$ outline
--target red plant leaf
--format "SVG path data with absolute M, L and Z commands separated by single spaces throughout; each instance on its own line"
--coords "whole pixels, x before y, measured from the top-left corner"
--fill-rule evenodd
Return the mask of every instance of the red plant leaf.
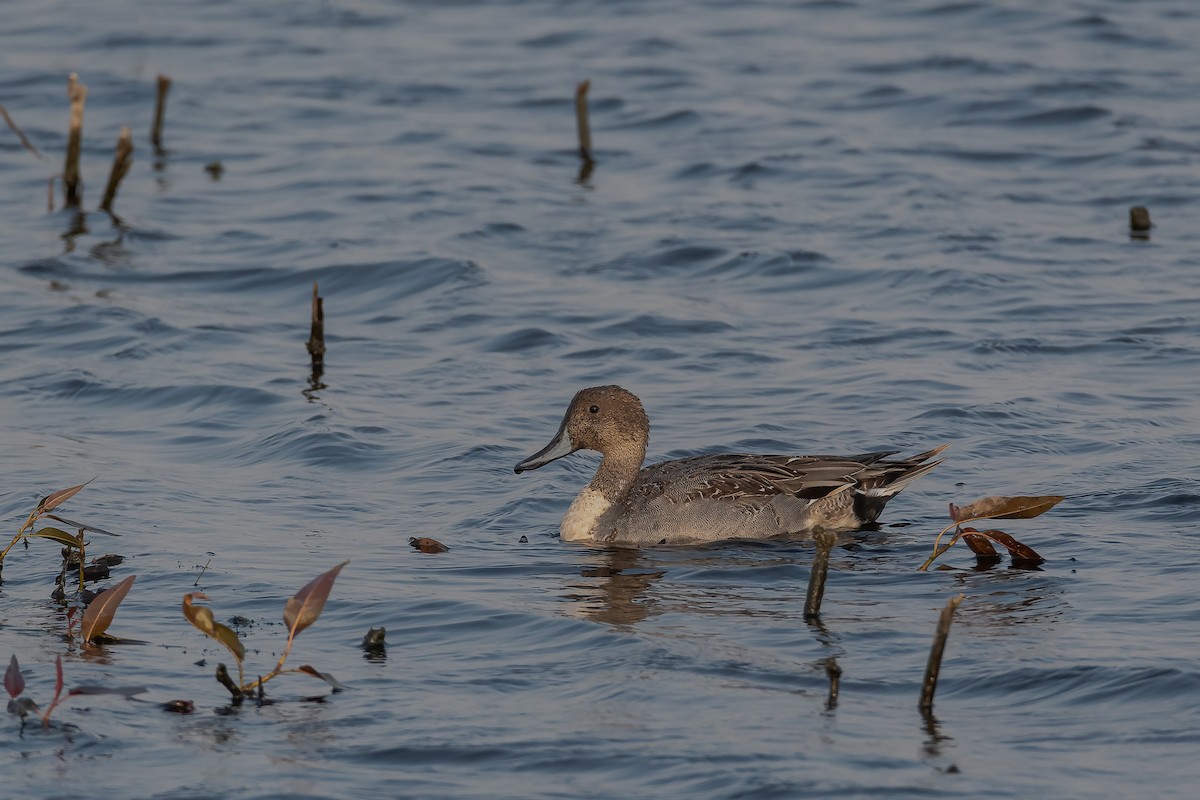
M 95 637 L 104 633 L 112 622 L 118 607 L 129 591 L 137 576 L 132 575 L 97 595 L 88 606 L 83 616 L 80 633 L 84 641 L 90 641 Z
M 335 691 L 340 691 L 349 688 L 340 682 L 330 674 L 320 672 L 310 665 L 303 665 L 295 669 L 301 672 L 323 680 L 333 687 Z
M 1065 496 L 992 496 L 976 500 L 958 509 L 958 515 L 956 519 L 964 521 L 976 519 L 1022 519 L 1036 517 L 1053 507 L 1063 500 Z
M 962 541 L 964 541 L 974 554 L 985 557 L 998 556 L 998 553 L 991 543 L 989 539 L 981 534 L 975 528 L 963 528 Z
M 19 666 L 18 661 L 14 653 L 11 658 L 10 663 L 5 673 L 4 680 L 4 685 L 11 697 L 15 699 L 23 693 L 25 686 L 25 682 Z
M 38 512 L 47 512 L 60 505 L 72 497 L 92 482 L 93 478 L 85 483 L 52 493 L 41 500 L 38 506 Z
M 990 529 L 980 532 L 980 535 L 997 542 L 1006 548 L 1014 560 L 1034 561 L 1040 563 L 1046 560 L 1030 547 L 1020 542 L 1004 531 Z
M 410 537 L 409 544 L 416 549 L 424 553 L 434 554 L 447 552 L 450 549 L 445 545 L 434 539 L 427 537 Z
M 316 621 L 322 611 L 334 583 L 340 571 L 350 561 L 345 561 L 310 581 L 286 602 L 283 617 L 284 621 L 290 632 L 290 637 L 293 637 Z

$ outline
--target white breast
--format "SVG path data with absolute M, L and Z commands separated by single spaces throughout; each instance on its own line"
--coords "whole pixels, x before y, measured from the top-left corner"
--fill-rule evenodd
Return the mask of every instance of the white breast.
M 561 538 L 565 541 L 589 540 L 594 538 L 595 526 L 600 517 L 608 510 L 611 504 L 600 492 L 590 489 L 585 489 L 575 498 L 565 515 L 560 526 Z

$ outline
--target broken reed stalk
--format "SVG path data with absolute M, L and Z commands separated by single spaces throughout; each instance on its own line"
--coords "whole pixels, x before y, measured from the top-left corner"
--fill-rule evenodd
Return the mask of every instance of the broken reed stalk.
M 587 93 L 590 86 L 590 80 L 585 80 L 577 85 L 575 96 L 575 105 L 580 158 L 585 162 L 592 162 L 592 146 L 588 113 Z
M 1136 239 L 1149 239 L 1149 232 L 1153 226 L 1148 209 L 1143 206 L 1130 207 L 1130 237 Z
M 843 672 L 835 657 L 830 656 L 825 663 L 825 671 L 829 681 L 829 691 L 826 706 L 827 710 L 832 710 L 836 707 L 840 689 L 840 679 Z
M 830 552 L 837 539 L 836 534 L 828 531 L 820 531 L 814 534 L 814 539 L 816 546 L 806 597 L 804 612 L 805 620 L 811 620 L 819 616 L 825 588 Z
M 927 713 L 932 711 L 934 694 L 936 690 L 941 664 L 948 635 L 955 611 L 966 595 L 960 593 L 955 597 L 949 599 L 940 614 L 923 681 L 919 705 L 920 710 Z
M 15 123 L 2 104 L 0 107 L 0 114 L 7 125 L 19 139 L 22 145 L 38 159 L 44 159 L 44 157 L 28 139 L 21 129 Z
M 318 293 L 318 283 L 314 280 L 312 300 L 312 314 L 310 338 L 307 342 L 307 348 L 312 360 L 313 369 L 317 371 L 323 364 L 323 360 L 326 350 L 324 332 L 323 300 Z
M 166 99 L 172 83 L 170 78 L 160 74 L 157 78 L 157 97 L 153 124 L 151 134 L 151 140 L 156 152 L 161 154 L 164 150 L 162 144 L 162 130 Z
M 71 73 L 68 82 L 68 97 L 70 101 L 70 118 L 68 144 L 63 173 L 64 197 L 65 208 L 78 208 L 82 203 L 79 167 L 84 106 L 88 88 L 79 81 L 76 73 Z
M 118 187 L 128 172 L 130 167 L 134 148 L 130 128 L 123 125 L 118 139 L 113 164 L 100 208 L 101 210 L 111 213 Z

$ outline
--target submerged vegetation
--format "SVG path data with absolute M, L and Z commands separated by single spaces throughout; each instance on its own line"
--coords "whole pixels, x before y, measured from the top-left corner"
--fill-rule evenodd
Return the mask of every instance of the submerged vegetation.
M 311 581 L 299 590 L 285 605 L 283 618 L 289 632 L 287 643 L 274 668 L 266 675 L 247 682 L 244 669 L 245 647 L 231 627 L 216 622 L 211 607 L 194 604 L 195 600 L 208 600 L 207 595 L 199 592 L 184 594 L 182 604 L 183 614 L 196 628 L 222 644 L 234 657 L 238 671 L 238 680 L 236 684 L 229 679 L 225 664 L 218 664 L 217 678 L 230 692 L 235 703 L 240 703 L 244 696 L 257 692 L 261 699 L 263 684 L 284 672 L 299 672 L 324 680 L 337 691 L 345 687 L 329 674 L 321 672 L 309 665 L 285 670 L 284 665 L 291 651 L 296 635 L 315 622 L 323 609 L 336 578 L 348 561 L 344 561 Z

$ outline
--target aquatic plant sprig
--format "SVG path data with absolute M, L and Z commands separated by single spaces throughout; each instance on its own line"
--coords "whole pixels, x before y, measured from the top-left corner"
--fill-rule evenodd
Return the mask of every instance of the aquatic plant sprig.
M 110 687 L 98 685 L 88 685 L 78 686 L 69 690 L 64 694 L 65 683 L 61 655 L 56 657 L 56 676 L 55 693 L 49 706 L 39 715 L 44 727 L 50 727 L 50 715 L 65 697 L 85 695 L 116 695 L 130 697 L 147 692 L 146 688 L 137 686 L 117 687 Z M 16 655 L 13 654 L 3 680 L 4 686 L 10 697 L 7 707 L 9 713 L 19 716 L 23 727 L 27 716 L 39 710 L 38 704 L 31 698 L 23 695 L 25 688 L 25 682 Z
M 18 542 L 34 538 L 42 538 L 57 542 L 68 548 L 79 550 L 79 586 L 82 591 L 84 583 L 84 553 L 86 545 L 84 538 L 85 531 L 111 536 L 120 535 L 89 525 L 69 520 L 51 512 L 71 498 L 92 482 L 94 478 L 87 482 L 52 493 L 42 498 L 14 536 L 12 540 L 0 553 L 0 570 L 2 570 L 5 557 Z M 71 534 L 59 528 L 47 526 L 31 532 L 32 528 L 42 519 L 53 520 L 78 529 L 78 534 Z
M 261 697 L 263 684 L 284 672 L 300 672 L 324 680 L 337 690 L 344 688 L 331 674 L 320 672 L 309 664 L 286 670 L 284 665 L 290 653 L 296 636 L 316 621 L 323 609 L 338 574 L 349 561 L 345 561 L 313 579 L 286 602 L 283 614 L 284 622 L 289 631 L 287 643 L 272 671 L 250 682 L 246 682 L 244 668 L 245 646 L 231 628 L 215 621 L 211 607 L 195 604 L 195 600 L 208 600 L 207 595 L 199 592 L 184 594 L 182 604 L 183 614 L 193 626 L 225 646 L 235 658 L 238 670 L 238 681 L 234 685 L 222 663 L 218 666 L 217 679 L 230 691 L 235 703 L 240 702 L 243 695 L 256 693 Z
M 989 496 L 960 507 L 953 503 L 949 505 L 950 518 L 954 521 L 939 532 L 934 544 L 934 551 L 918 569 L 923 572 L 939 557 L 960 540 L 964 540 L 976 555 L 983 557 L 996 557 L 997 553 L 991 542 L 997 542 L 1006 548 L 1015 560 L 1040 563 L 1044 560 L 1034 550 L 1003 531 L 991 529 L 980 531 L 972 527 L 961 527 L 965 523 L 986 519 L 1024 519 L 1036 517 L 1049 510 L 1063 500 L 1065 496 Z M 952 529 L 957 531 L 946 545 L 940 545 L 943 536 Z

